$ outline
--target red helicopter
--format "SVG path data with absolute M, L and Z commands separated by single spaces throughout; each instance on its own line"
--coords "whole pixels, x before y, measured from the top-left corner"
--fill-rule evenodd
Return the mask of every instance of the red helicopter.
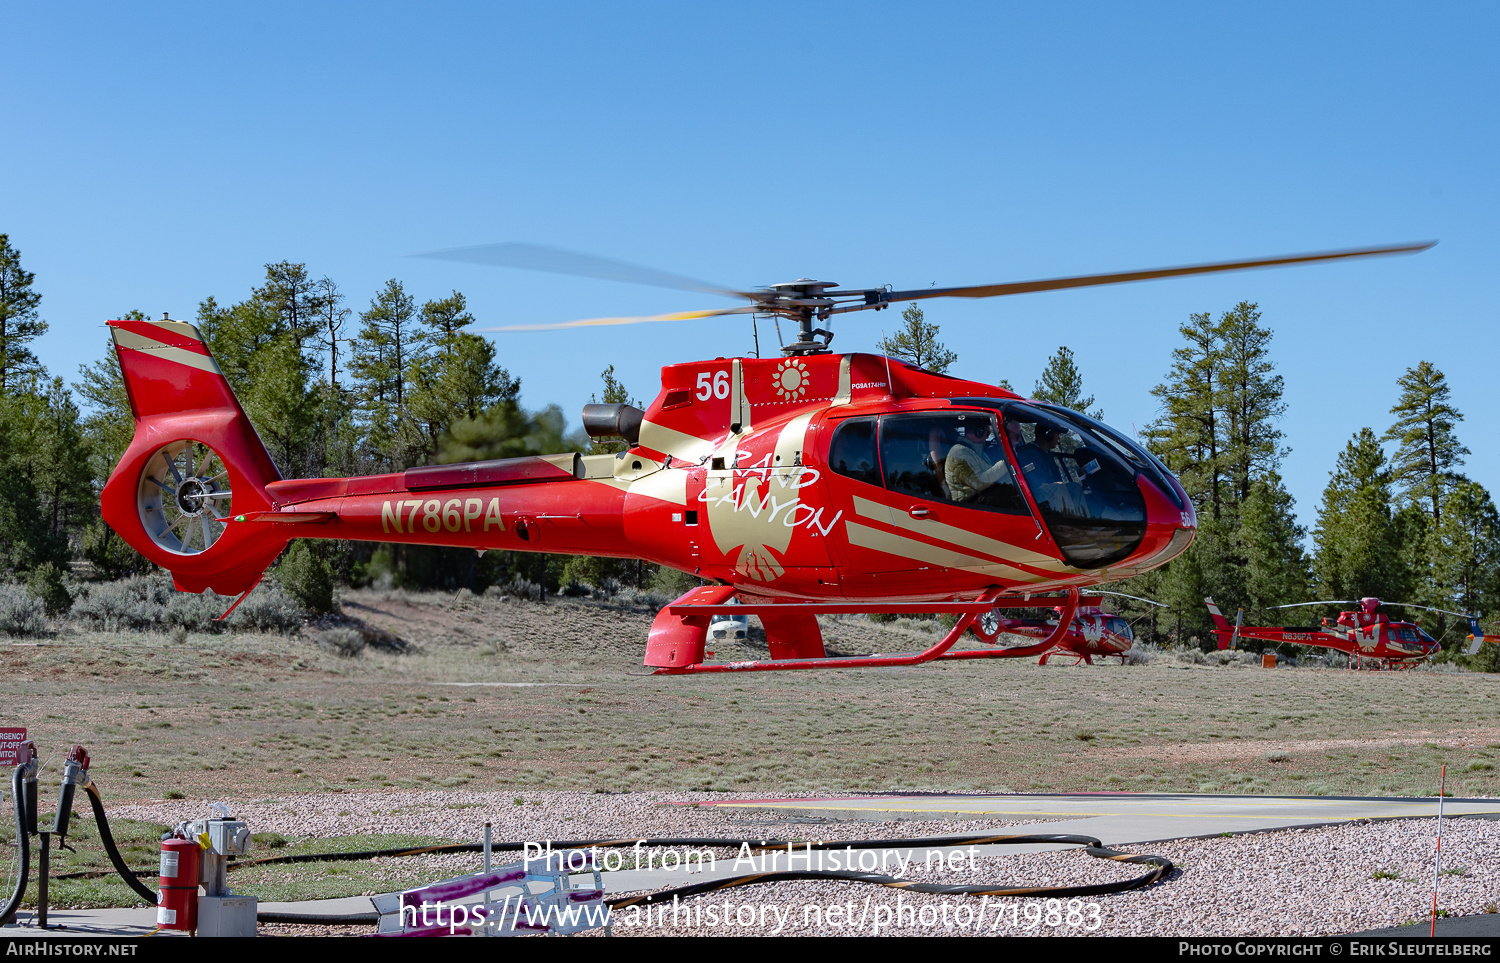
M 1367 662 L 1378 668 L 1408 668 L 1438 653 L 1440 644 L 1415 623 L 1394 621 L 1377 610 L 1383 605 L 1417 608 L 1453 615 L 1467 620 L 1477 629 L 1477 617 L 1410 603 L 1384 603 L 1373 596 L 1353 601 L 1338 600 L 1294 604 L 1275 608 L 1290 608 L 1311 605 L 1359 605 L 1359 610 L 1341 612 L 1335 621 L 1324 617 L 1320 626 L 1304 627 L 1245 627 L 1240 624 L 1244 614 L 1242 609 L 1233 627 L 1211 599 L 1205 600 L 1216 628 L 1220 650 L 1235 646 L 1240 637 L 1332 649 L 1348 655 L 1351 668 L 1360 668 Z M 1474 649 L 1484 640 L 1483 633 L 1479 633 Z
M 1076 412 L 1027 401 L 1005 389 L 932 373 L 880 355 L 829 353 L 832 315 L 932 297 L 981 297 L 1425 250 L 1429 243 L 1017 283 L 927 290 L 851 289 L 808 278 L 752 292 L 731 292 L 657 273 L 675 285 L 735 294 L 752 302 L 741 307 L 639 319 L 599 319 L 549 327 L 742 314 L 793 321 L 799 334 L 778 359 L 722 358 L 663 367 L 661 392 L 644 411 L 628 405 L 586 405 L 583 424 L 593 437 L 624 437 L 631 448 L 614 455 L 561 454 L 422 467 L 374 477 L 282 479 L 196 328 L 172 320 L 108 322 L 137 426 L 134 439 L 101 493 L 104 519 L 137 551 L 171 572 L 178 590 L 245 596 L 293 538 L 341 539 L 640 558 L 698 575 L 706 581 L 659 612 L 647 641 L 644 664 L 666 674 L 915 664 L 942 658 L 1000 657 L 949 651 L 978 615 L 997 609 L 1060 605 L 1061 617 L 1045 643 L 1060 643 L 1080 606 L 1100 603 L 1079 589 L 1159 567 L 1189 547 L 1197 520 L 1186 493 L 1159 460 L 1124 434 Z M 923 653 L 827 658 L 816 615 L 871 612 L 957 614 L 955 628 Z M 737 663 L 704 663 L 707 624 L 732 596 L 764 624 L 771 658 Z M 536 248 L 503 245 L 441 253 L 456 259 L 509 264 Z M 619 263 L 585 258 L 567 274 L 619 269 Z
M 1038 665 L 1045 665 L 1052 656 L 1074 656 L 1074 666 L 1081 662 L 1092 665 L 1094 656 L 1118 656 L 1123 666 L 1134 641 L 1133 630 L 1129 621 L 1098 606 L 1080 606 L 1066 632 L 1056 642 L 1050 641 L 1057 628 L 1057 620 L 1004 618 L 998 610 L 979 617 L 971 627 L 973 633 L 991 646 L 1005 633 L 1042 640 L 1035 644 L 972 650 L 959 650 L 951 657 L 1001 657 L 1018 658 L 1040 655 Z M 1160 603 L 1120 593 L 1100 591 L 1097 595 L 1115 595 L 1162 607 Z M 1062 607 L 1053 609 L 1061 617 Z

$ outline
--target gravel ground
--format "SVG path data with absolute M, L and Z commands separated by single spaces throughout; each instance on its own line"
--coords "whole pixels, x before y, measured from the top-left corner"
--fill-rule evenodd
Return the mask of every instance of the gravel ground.
M 1165 855 L 1178 867 L 1167 880 L 1148 889 L 1048 905 L 1045 900 L 933 896 L 853 883 L 794 882 L 735 888 L 680 906 L 674 923 L 671 906 L 616 913 L 615 935 L 861 934 L 1058 935 L 1274 936 L 1339 934 L 1425 919 L 1430 907 L 1435 821 L 1423 818 L 1122 847 L 1131 852 Z M 789 837 L 845 839 L 989 832 L 1024 824 L 1013 821 L 818 822 L 762 812 L 659 805 L 666 801 L 726 799 L 709 794 L 537 792 L 518 805 L 510 793 L 408 792 L 297 795 L 275 800 L 234 801 L 233 810 L 256 831 L 274 831 L 290 837 L 409 832 L 468 841 L 478 838 L 484 819 L 492 821 L 496 840 L 649 836 Z M 1477 819 L 1445 820 L 1440 906 L 1454 916 L 1495 911 L 1500 890 L 1500 822 Z M 1096 859 L 1077 851 L 984 858 L 955 872 L 915 867 L 906 877 L 922 881 L 1042 886 L 1094 883 L 1140 876 L 1145 867 Z M 113 807 L 113 816 L 171 823 L 206 813 L 207 803 L 176 801 Z M 478 868 L 474 856 L 421 857 L 437 878 Z M 306 935 L 325 932 L 319 927 L 265 926 L 265 934 Z

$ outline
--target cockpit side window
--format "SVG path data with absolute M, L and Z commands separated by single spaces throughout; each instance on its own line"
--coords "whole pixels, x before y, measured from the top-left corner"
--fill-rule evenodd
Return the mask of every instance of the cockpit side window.
M 828 466 L 835 473 L 877 486 L 882 484 L 876 450 L 876 418 L 863 418 L 851 418 L 840 423 L 835 430 L 830 445 Z
M 953 413 L 946 411 L 940 414 L 909 414 L 884 416 L 880 431 L 880 450 L 885 486 L 891 491 L 965 507 L 1008 514 L 1029 515 L 1030 511 L 1019 488 L 1007 453 L 1000 443 L 995 416 L 989 412 L 977 411 Z

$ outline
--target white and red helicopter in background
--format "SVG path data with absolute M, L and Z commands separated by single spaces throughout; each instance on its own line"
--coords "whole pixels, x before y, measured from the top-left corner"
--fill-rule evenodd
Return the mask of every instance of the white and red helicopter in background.
M 958 651 L 953 658 L 1009 657 L 1016 658 L 1039 656 L 1038 664 L 1044 665 L 1054 656 L 1073 656 L 1075 665 L 1081 662 L 1092 665 L 1094 657 L 1117 656 L 1124 665 L 1134 642 L 1134 634 L 1130 621 L 1099 606 L 1080 606 L 1063 634 L 1054 640 L 1063 612 L 1062 606 L 1054 608 L 1057 619 L 1005 618 L 997 611 L 980 616 L 971 627 L 971 631 L 992 648 Z M 995 646 L 1003 634 L 1039 640 L 1034 643 L 1009 646 Z M 1166 607 L 1160 603 L 1122 593 L 1101 591 L 1093 594 L 1119 596 L 1159 607 Z
M 1279 609 L 1318 605 L 1359 605 L 1358 609 L 1340 612 L 1336 619 L 1323 618 L 1320 626 L 1282 627 L 1248 627 L 1241 625 L 1243 608 L 1232 627 L 1212 598 L 1205 600 L 1214 623 L 1220 650 L 1238 646 L 1238 640 L 1244 638 L 1330 649 L 1348 655 L 1350 668 L 1360 668 L 1366 663 L 1379 668 L 1409 668 L 1436 655 L 1441 649 L 1440 643 L 1415 623 L 1393 620 L 1378 610 L 1384 605 L 1418 609 L 1454 616 L 1468 622 L 1471 629 L 1469 654 L 1476 652 L 1484 641 L 1500 642 L 1500 637 L 1484 635 L 1477 615 L 1450 611 L 1413 603 L 1383 602 L 1374 596 L 1355 600 L 1335 600 L 1301 603 L 1273 607 Z
M 1154 569 L 1185 551 L 1196 533 L 1195 507 L 1162 462 L 1121 431 L 1064 408 L 1031 402 L 1003 388 L 932 373 L 880 355 L 829 353 L 832 315 L 936 297 L 974 298 L 1419 251 L 1431 244 L 1407 245 L 984 286 L 919 290 L 851 289 L 807 278 L 751 292 L 735 292 L 579 255 L 563 272 L 619 277 L 623 268 L 660 283 L 731 294 L 750 302 L 740 307 L 636 319 L 607 318 L 550 327 L 747 314 L 794 322 L 799 335 L 778 358 L 718 358 L 663 367 L 660 392 L 644 411 L 628 405 L 587 405 L 583 423 L 592 436 L 625 438 L 630 448 L 613 455 L 562 454 L 421 467 L 375 477 L 283 479 L 195 327 L 180 321 L 109 321 L 136 425 L 135 437 L 101 493 L 104 519 L 136 550 L 171 573 L 179 590 L 245 596 L 293 538 L 337 539 L 639 558 L 695 574 L 707 582 L 663 608 L 650 631 L 644 663 L 665 674 L 918 664 L 936 659 L 1006 657 L 952 650 L 976 617 L 993 610 L 1058 606 L 1061 615 L 1043 643 L 1062 643 L 1082 606 L 1101 602 L 1080 589 Z M 816 616 L 835 613 L 955 613 L 954 629 L 924 652 L 839 658 L 826 656 Z M 737 663 L 705 663 L 705 638 L 710 619 L 732 598 L 764 624 L 771 658 Z M 502 245 L 442 253 L 454 259 L 536 268 L 537 247 Z

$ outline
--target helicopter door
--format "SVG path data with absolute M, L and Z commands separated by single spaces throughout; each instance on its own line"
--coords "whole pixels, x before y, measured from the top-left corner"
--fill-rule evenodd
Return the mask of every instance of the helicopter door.
M 993 582 L 1011 584 L 1050 581 L 1066 570 L 1057 560 L 1042 553 L 1051 546 L 1037 540 L 1040 530 L 1004 461 L 1004 449 L 983 446 L 983 440 L 996 437 L 993 413 L 945 410 L 850 418 L 831 424 L 827 475 L 834 505 L 845 513 L 845 595 L 940 596 Z M 956 568 L 974 576 L 959 586 L 952 577 Z
M 882 416 L 880 428 L 881 465 L 894 527 L 900 531 L 911 557 L 930 566 L 916 571 L 916 579 L 928 592 L 952 586 L 951 573 L 954 569 L 1008 584 L 1040 583 L 1071 575 L 1067 566 L 1045 553 L 1052 549 L 1030 511 L 1000 437 L 999 424 L 993 411 L 949 410 Z

